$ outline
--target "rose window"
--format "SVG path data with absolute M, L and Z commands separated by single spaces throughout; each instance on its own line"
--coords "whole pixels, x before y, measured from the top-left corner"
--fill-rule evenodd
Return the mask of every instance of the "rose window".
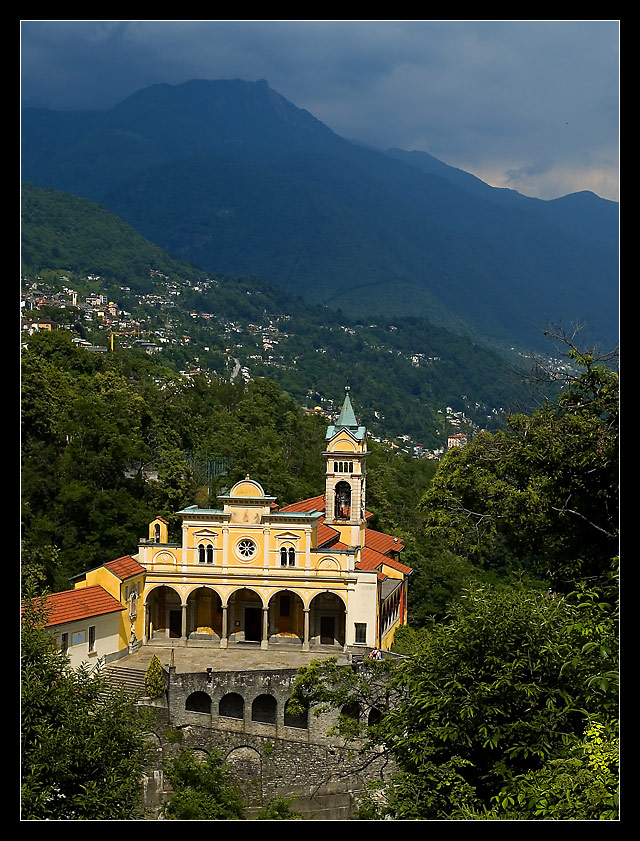
M 241 559 L 246 560 L 253 558 L 257 551 L 257 545 L 252 539 L 246 538 L 239 541 L 236 548 L 237 553 Z

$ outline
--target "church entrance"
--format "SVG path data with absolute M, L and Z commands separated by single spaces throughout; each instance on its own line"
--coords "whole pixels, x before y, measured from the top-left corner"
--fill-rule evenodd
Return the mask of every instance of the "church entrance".
M 345 642 L 346 608 L 343 601 L 334 593 L 321 592 L 312 599 L 310 607 L 310 646 L 316 645 L 329 646 L 344 646 Z
M 169 638 L 180 638 L 182 635 L 182 610 L 169 610 Z
M 324 645 L 333 645 L 335 641 L 335 619 L 331 616 L 322 616 L 320 620 L 320 642 Z

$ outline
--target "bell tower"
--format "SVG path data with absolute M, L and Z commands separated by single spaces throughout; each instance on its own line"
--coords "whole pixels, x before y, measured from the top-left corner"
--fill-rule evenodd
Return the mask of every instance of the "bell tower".
M 349 393 L 349 387 L 346 387 L 344 400 L 338 420 L 327 428 L 325 457 L 326 461 L 325 496 L 325 523 L 338 530 L 341 535 L 341 541 L 351 546 L 364 546 L 366 482 L 366 428 L 358 424 L 352 406 Z

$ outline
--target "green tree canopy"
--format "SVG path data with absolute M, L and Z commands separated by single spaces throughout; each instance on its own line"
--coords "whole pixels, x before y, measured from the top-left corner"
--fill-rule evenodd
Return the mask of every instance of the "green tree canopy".
M 577 760 L 587 771 L 596 746 L 588 728 L 596 726 L 607 732 L 610 746 L 615 743 L 617 716 L 617 636 L 616 585 L 612 579 L 607 588 L 581 589 L 565 597 L 552 597 L 524 587 L 472 587 L 453 605 L 447 621 L 435 622 L 418 635 L 416 649 L 397 663 L 387 659 L 380 664 L 366 662 L 357 670 L 318 663 L 300 671 L 294 694 L 304 701 L 341 708 L 352 702 L 379 711 L 379 722 L 360 730 L 346 716 L 339 719 L 337 731 L 365 746 L 387 750 L 401 770 L 377 798 L 386 805 L 378 815 L 402 819 L 442 819 L 484 815 L 505 799 L 511 814 L 521 818 L 533 817 L 531 791 L 545 779 L 567 772 Z M 609 818 L 616 795 L 615 750 L 599 752 L 600 775 L 584 774 L 578 798 L 591 802 L 594 790 L 605 785 L 607 793 L 599 816 Z
M 602 575 L 618 548 L 618 375 L 592 355 L 571 349 L 570 358 L 580 371 L 568 379 L 556 403 L 548 402 L 530 415 L 511 415 L 506 429 L 493 434 L 481 433 L 464 447 L 451 450 L 441 462 L 439 470 L 421 502 L 427 536 L 445 541 L 452 551 L 484 567 L 497 569 L 522 568 L 551 581 L 555 589 L 567 591 L 580 579 Z
M 70 669 L 66 656 L 56 649 L 54 639 L 44 626 L 46 619 L 46 600 L 26 598 L 22 618 L 21 675 L 22 736 L 21 741 L 22 778 L 21 800 L 23 820 L 128 820 L 140 815 L 141 800 L 140 783 L 145 757 L 145 720 L 126 694 L 111 690 L 100 670 Z
M 168 763 L 166 770 L 174 791 L 164 808 L 164 813 L 167 818 L 175 820 L 238 820 L 244 818 L 245 803 L 240 790 L 231 780 L 228 771 L 222 762 L 220 752 L 212 752 L 200 763 L 191 751 L 184 751 L 179 757 Z

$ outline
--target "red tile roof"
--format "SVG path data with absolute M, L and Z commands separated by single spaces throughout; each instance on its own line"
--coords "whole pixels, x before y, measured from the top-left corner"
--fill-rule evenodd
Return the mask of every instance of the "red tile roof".
M 46 600 L 51 610 L 47 623 L 47 627 L 116 612 L 125 608 L 119 601 L 112 596 L 102 586 L 93 586 L 51 594 Z
M 384 564 L 406 575 L 410 575 L 414 569 L 389 556 L 384 556 Z
M 307 499 L 282 507 L 279 511 L 304 512 L 310 512 L 316 510 L 321 511 L 325 511 L 325 498 L 323 494 Z
M 402 540 L 393 536 L 378 532 L 368 528 L 365 532 L 365 546 L 386 555 L 389 551 L 398 552 L 403 549 L 403 544 Z
M 368 570 L 378 569 L 387 560 L 385 556 L 371 549 L 368 549 L 366 546 L 361 549 L 360 560 L 357 565 L 357 569 Z
M 127 555 L 104 564 L 104 567 L 110 571 L 115 575 L 122 580 L 144 572 L 145 568 L 129 555 Z
M 357 569 L 368 570 L 379 569 L 384 566 L 390 567 L 406 575 L 413 573 L 412 568 L 388 556 L 384 555 L 377 551 L 366 546 L 361 549 L 361 557 L 360 561 L 357 565 Z
M 329 544 L 333 545 L 340 537 L 340 533 L 335 529 L 325 524 L 321 519 L 318 525 L 317 540 L 317 546 L 320 547 L 326 546 Z

